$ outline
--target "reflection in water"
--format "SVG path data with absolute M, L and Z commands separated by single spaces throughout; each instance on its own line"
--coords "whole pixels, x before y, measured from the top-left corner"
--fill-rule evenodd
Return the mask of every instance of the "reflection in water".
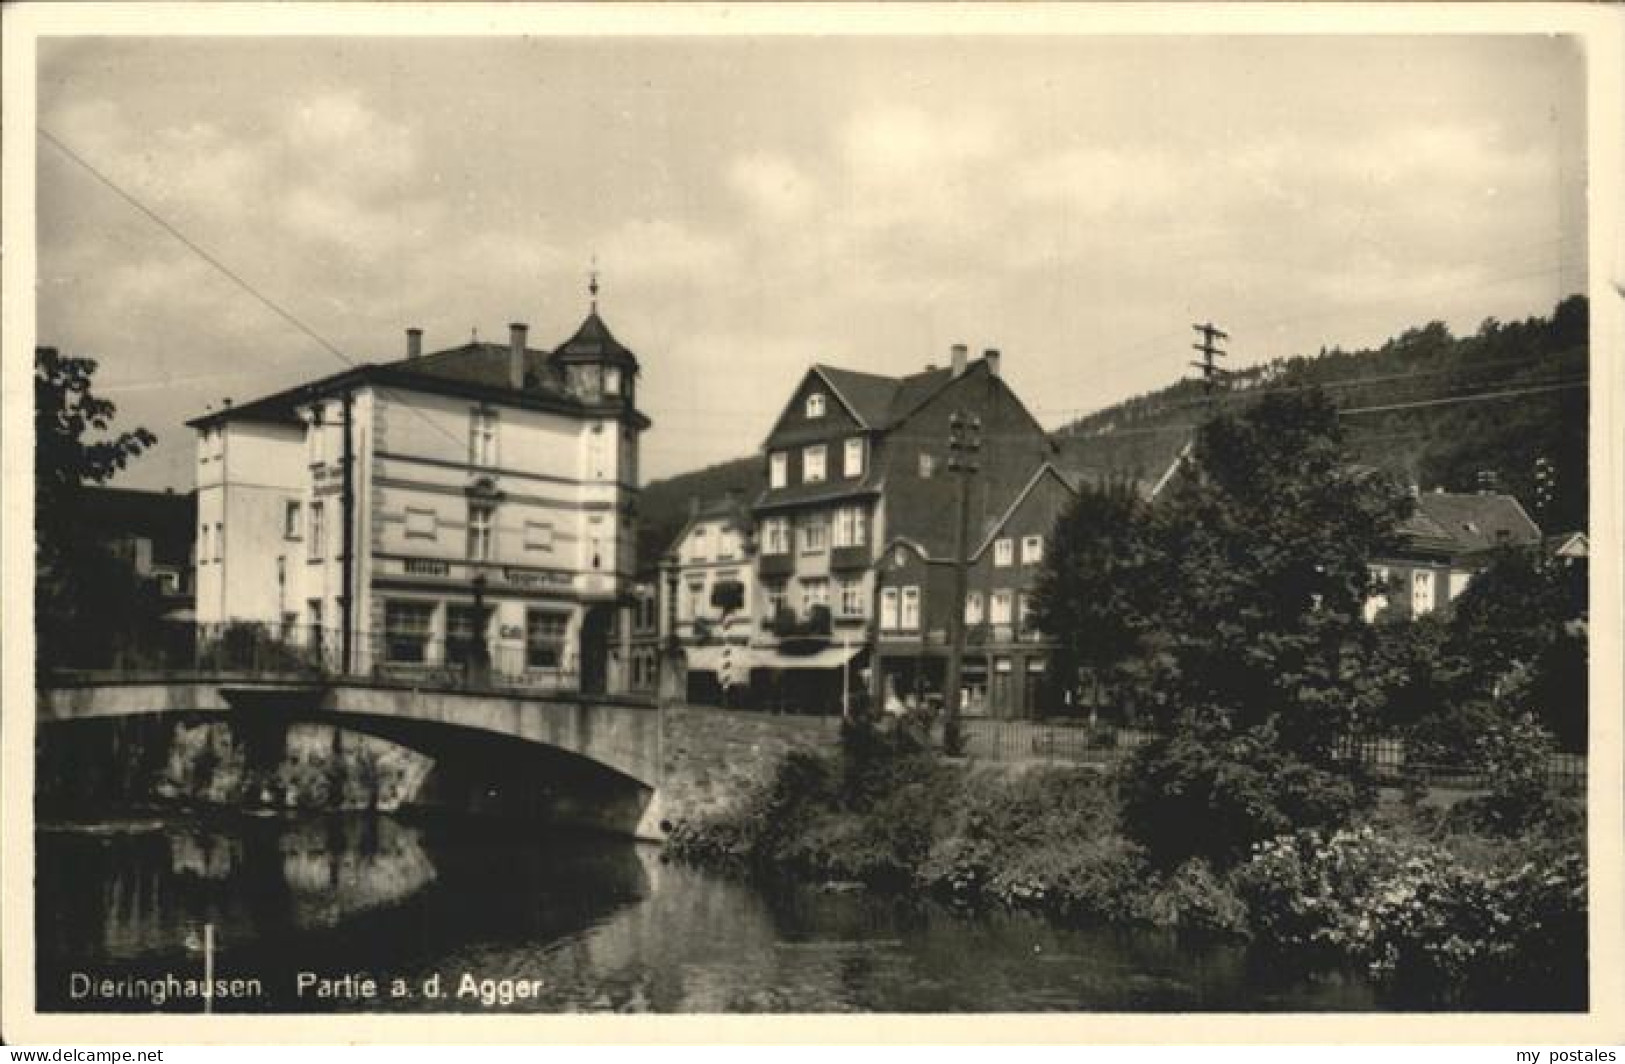
M 969 918 L 895 899 L 758 888 L 659 861 L 657 851 L 626 843 L 557 838 L 519 841 L 458 826 L 357 815 L 295 821 L 173 822 L 145 832 L 41 831 L 39 844 L 39 995 L 42 1009 L 150 1009 L 151 1001 L 89 1002 L 70 993 L 73 972 L 111 979 L 195 974 L 201 961 L 185 949 L 186 936 L 206 920 L 217 926 L 219 973 L 261 980 L 263 995 L 216 1003 L 219 1011 L 417 1010 L 472 1011 L 916 1011 L 1344 1009 L 1374 1006 L 1363 983 L 1344 979 L 1268 983 L 1234 943 L 1197 945 L 1150 931 L 1061 930 L 1027 916 Z M 301 994 L 300 973 L 336 981 L 349 973 L 411 988 L 404 997 Z M 522 983 L 536 996 L 504 998 L 500 989 Z M 441 995 L 427 998 L 421 989 L 438 975 Z M 174 998 L 165 1008 L 197 1008 L 198 1002 Z

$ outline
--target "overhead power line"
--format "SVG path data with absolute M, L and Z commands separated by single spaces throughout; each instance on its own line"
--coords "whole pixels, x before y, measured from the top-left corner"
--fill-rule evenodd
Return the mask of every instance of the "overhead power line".
M 41 125 L 37 130 L 41 137 L 124 201 L 168 233 L 182 245 L 218 271 L 255 300 L 314 341 L 348 368 L 357 368 L 360 364 L 282 305 L 261 292 L 242 276 L 124 188 Z M 463 442 L 419 410 L 407 404 L 407 408 L 426 424 L 455 444 L 462 446 Z M 380 392 L 393 397 L 395 393 L 391 389 L 379 388 Z
M 1373 406 L 1340 408 L 1337 412 L 1340 416 L 1354 415 L 1498 400 L 1524 395 L 1538 394 L 1589 387 L 1589 378 L 1576 378 L 1534 386 L 1509 389 L 1471 392 L 1439 398 Z M 1198 427 L 1196 423 L 1186 422 L 1181 424 L 1121 429 L 1080 435 L 1072 438 L 1109 440 L 1116 437 L 1184 432 L 1189 432 Z

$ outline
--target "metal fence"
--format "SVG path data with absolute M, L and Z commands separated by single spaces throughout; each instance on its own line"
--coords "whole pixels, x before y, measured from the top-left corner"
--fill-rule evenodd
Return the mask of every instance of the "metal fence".
M 523 646 L 494 645 L 471 637 L 444 637 L 415 632 L 352 633 L 348 642 L 339 628 L 294 625 L 272 626 L 251 623 L 207 624 L 164 622 L 134 638 L 96 647 L 67 647 L 52 655 L 51 673 L 107 675 L 133 679 L 207 675 L 306 680 L 345 677 L 442 689 L 489 690 L 513 689 L 575 691 L 581 686 L 578 672 L 562 668 L 563 646 L 543 643 Z
M 1402 738 L 1390 736 L 1341 741 L 1335 751 L 1338 759 L 1358 761 L 1378 784 L 1402 786 L 1409 784 L 1451 789 L 1472 790 L 1487 789 L 1493 782 L 1490 769 L 1470 754 L 1448 759 L 1429 757 L 1410 750 Z M 1546 773 L 1547 783 L 1562 793 L 1576 794 L 1584 791 L 1587 781 L 1587 760 L 1584 754 L 1568 752 L 1554 752 L 1548 755 Z
M 1036 761 L 1099 764 L 1113 763 L 1149 739 L 1148 732 L 1103 724 L 1044 722 L 967 718 L 960 723 L 967 757 L 1001 761 Z
M 1011 762 L 1029 761 L 1102 766 L 1116 764 L 1152 738 L 1152 732 L 1107 724 L 982 719 L 972 718 L 961 721 L 966 756 L 977 759 Z M 1412 756 L 1402 738 L 1389 736 L 1342 741 L 1335 752 L 1338 760 L 1359 762 L 1379 785 L 1418 784 L 1436 788 L 1471 790 L 1487 789 L 1491 782 L 1489 769 L 1469 756 L 1449 763 Z M 1557 791 L 1573 794 L 1583 792 L 1587 779 L 1587 762 L 1584 754 L 1560 752 L 1548 756 L 1547 780 Z

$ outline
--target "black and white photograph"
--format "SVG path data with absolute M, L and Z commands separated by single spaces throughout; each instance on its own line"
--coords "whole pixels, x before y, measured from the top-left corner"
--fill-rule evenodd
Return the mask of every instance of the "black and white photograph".
M 450 5 L 196 9 L 150 28 L 124 9 L 9 6 L 8 47 L 7 271 L 24 235 L 29 272 L 6 277 L 6 1012 L 55 1027 L 170 1016 L 175 1040 L 223 1038 L 246 1016 L 359 1017 L 380 1027 L 451 1015 L 499 1020 L 522 1042 L 565 1016 L 1113 1017 L 1150 1041 L 1202 1017 L 1456 1019 L 1619 1039 L 1619 373 L 1616 241 L 1619 188 L 1599 185 L 1597 86 L 1601 8 L 1505 4 L 1513 26 L 1481 32 L 1468 19 L 1314 24 L 1312 6 L 1278 5 L 1285 28 L 1067 7 L 509 7 L 474 18 Z

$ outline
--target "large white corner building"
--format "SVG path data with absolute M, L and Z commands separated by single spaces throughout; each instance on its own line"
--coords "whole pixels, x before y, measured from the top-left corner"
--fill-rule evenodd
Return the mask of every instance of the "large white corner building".
M 651 424 L 636 408 L 638 361 L 598 317 L 596 304 L 576 333 L 552 352 L 528 347 L 526 325 L 511 325 L 508 345 L 479 342 L 424 355 L 419 330 L 408 330 L 406 358 L 385 364 L 368 364 L 245 404 L 224 406 L 188 423 L 198 431 L 197 619 L 205 634 L 226 632 L 319 651 L 328 667 L 359 674 L 431 672 L 481 667 L 502 683 L 603 692 L 624 690 L 628 684 L 635 518 L 640 434 Z

